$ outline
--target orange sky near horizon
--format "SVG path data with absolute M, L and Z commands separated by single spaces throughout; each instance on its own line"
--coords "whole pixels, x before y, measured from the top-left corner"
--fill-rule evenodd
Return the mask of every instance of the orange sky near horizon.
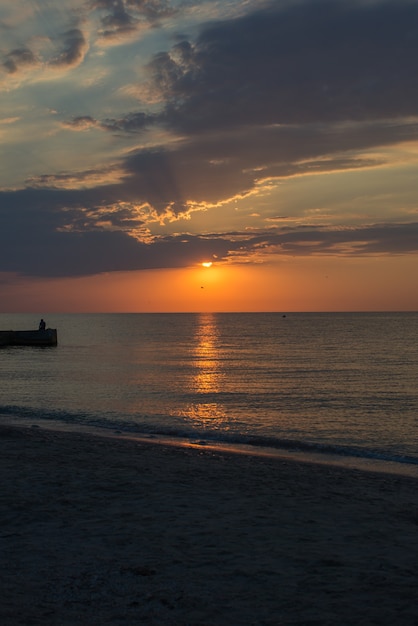
M 284 261 L 255 265 L 232 265 L 214 264 L 209 268 L 198 266 L 193 268 L 110 273 L 86 277 L 62 279 L 19 279 L 3 288 L 2 312 L 8 313 L 125 312 L 171 312 L 322 311 L 418 311 L 418 290 L 411 290 L 411 275 L 416 274 L 417 255 L 395 257 L 339 258 L 324 257 L 294 258 Z

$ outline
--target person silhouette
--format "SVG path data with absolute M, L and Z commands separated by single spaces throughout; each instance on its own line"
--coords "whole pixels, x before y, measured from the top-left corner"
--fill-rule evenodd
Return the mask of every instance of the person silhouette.
M 46 324 L 44 320 L 42 319 L 41 318 L 39 325 L 39 330 L 42 331 L 46 329 Z

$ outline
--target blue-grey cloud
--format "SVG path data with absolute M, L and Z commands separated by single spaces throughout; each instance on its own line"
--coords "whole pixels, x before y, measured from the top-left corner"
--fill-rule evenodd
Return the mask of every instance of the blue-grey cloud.
M 124 166 L 130 175 L 125 180 L 120 191 L 126 199 L 140 198 L 149 203 L 160 213 L 170 206 L 179 212 L 184 211 L 187 201 L 217 203 L 237 195 L 251 192 L 259 181 L 268 178 L 281 178 L 306 173 L 360 168 L 380 165 L 381 161 L 359 156 L 363 150 L 381 145 L 389 145 L 406 140 L 418 139 L 418 124 L 401 121 L 397 123 L 347 125 L 323 125 L 257 127 L 196 136 L 169 149 L 140 150 L 125 159 Z
M 125 3 L 121 0 L 113 0 L 109 2 L 101 0 L 96 6 L 107 8 L 109 12 L 101 18 L 102 27 L 103 27 L 102 35 L 105 37 L 109 37 L 121 33 L 123 33 L 135 30 L 135 24 L 136 20 L 128 13 L 125 7 Z
M 160 19 L 174 14 L 175 11 L 166 0 L 95 0 L 92 4 L 93 8 L 99 10 L 102 14 L 100 19 L 102 28 L 100 33 L 103 38 L 110 38 L 131 33 L 137 29 L 143 22 L 154 23 Z
M 51 65 L 59 67 L 66 66 L 71 66 L 79 63 L 84 57 L 87 47 L 87 43 L 83 33 L 80 29 L 74 28 L 63 33 L 59 39 L 59 52 L 50 62 Z
M 188 140 L 170 150 L 139 151 L 125 162 L 131 176 L 126 185 L 160 211 L 170 204 L 182 210 L 186 200 L 215 201 L 252 190 L 258 178 L 286 176 L 313 170 L 371 166 L 373 161 L 343 154 L 417 139 L 418 89 L 413 78 L 418 49 L 418 5 L 405 0 L 368 3 L 355 0 L 347 4 L 325 0 L 309 0 L 304 2 L 264 4 L 264 9 L 238 19 L 220 22 L 204 27 L 196 42 L 182 40 L 169 51 L 157 54 L 148 66 L 151 81 L 166 103 L 159 113 L 133 112 L 118 118 L 95 119 L 85 116 L 68 121 L 68 126 L 78 130 L 92 126 L 108 132 L 132 134 L 159 125 L 182 135 Z
M 396 0 L 336 2 L 332 0 L 306 0 L 302 2 L 265 4 L 263 9 L 237 19 L 227 20 L 203 27 L 197 41 L 181 40 L 169 50 L 156 54 L 147 67 L 151 84 L 165 104 L 159 115 L 149 117 L 143 112 L 128 112 L 125 126 L 122 120 L 107 120 L 103 125 L 104 129 L 144 130 L 144 119 L 190 135 L 256 125 L 289 124 L 303 124 L 396 119 L 418 115 L 418 87 L 414 79 L 418 45 L 418 4 L 409 0 Z M 125 3 L 102 0 L 101 5 L 126 11 Z
M 3 62 L 4 67 L 8 73 L 13 74 L 18 71 L 18 69 L 25 66 L 29 66 L 33 65 L 37 63 L 37 59 L 33 53 L 30 49 L 26 47 L 12 49 L 8 54 L 5 55 L 5 59 Z
M 418 88 L 414 79 L 416 59 L 418 55 L 418 4 L 407 0 L 374 2 L 321 0 L 287 3 L 272 3 L 270 7 L 238 19 L 217 23 L 204 29 L 195 43 L 184 41 L 170 52 L 157 55 L 149 65 L 152 80 L 169 104 L 166 109 L 167 122 L 188 131 L 255 124 L 263 120 L 264 124 L 285 124 L 394 118 L 418 114 Z
M 83 33 L 79 28 L 72 28 L 53 38 L 45 37 L 44 39 L 46 43 L 40 58 L 27 46 L 12 49 L 11 51 L 4 54 L 2 64 L 7 73 L 14 74 L 21 70 L 31 66 L 39 66 L 42 62 L 45 67 L 60 68 L 65 68 L 77 65 L 83 60 L 88 46 L 87 42 Z
M 263 254 L 263 250 L 283 256 L 338 255 L 342 256 L 380 254 L 392 255 L 418 252 L 418 223 L 386 224 L 377 224 L 353 228 L 330 228 L 312 225 L 293 227 L 284 226 L 250 231 L 240 231 L 200 235 L 184 234 L 154 237 L 148 241 L 140 241 L 121 230 L 100 229 L 93 217 L 74 202 L 71 210 L 64 206 L 59 212 L 51 198 L 49 209 L 42 198 L 43 192 L 39 192 L 39 203 L 36 202 L 37 193 L 32 193 L 27 196 L 36 205 L 19 211 L 18 218 L 12 208 L 1 213 L 0 244 L 0 266 L 2 271 L 32 276 L 60 277 L 89 275 L 103 272 L 180 267 L 186 267 L 209 258 L 216 258 L 218 263 L 232 258 L 246 260 Z M 133 213 L 126 209 L 114 214 L 101 212 L 100 219 L 113 220 L 113 226 L 138 225 Z M 73 230 L 64 230 L 70 222 Z

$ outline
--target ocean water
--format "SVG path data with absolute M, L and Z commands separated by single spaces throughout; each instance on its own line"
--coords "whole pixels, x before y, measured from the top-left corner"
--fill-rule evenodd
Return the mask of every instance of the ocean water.
M 340 313 L 280 314 L 268 313 L 208 314 L 80 314 L 46 316 L 47 326 L 58 328 L 58 346 L 49 348 L 21 347 L 0 347 L 0 422 L 22 421 L 31 425 L 48 423 L 76 430 L 83 427 L 106 429 L 110 433 L 184 440 L 209 445 L 252 445 L 254 449 L 296 454 L 317 454 L 334 461 L 359 459 L 383 463 L 395 462 L 411 468 L 418 468 L 418 313 Z M 0 329 L 36 329 L 39 319 L 32 315 L 4 315 L 0 316 Z

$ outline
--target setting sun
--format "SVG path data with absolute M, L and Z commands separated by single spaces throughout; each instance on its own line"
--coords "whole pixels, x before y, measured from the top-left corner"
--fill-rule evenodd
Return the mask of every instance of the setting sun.
M 208 268 L 212 266 L 212 262 L 203 262 L 202 265 L 203 267 Z

